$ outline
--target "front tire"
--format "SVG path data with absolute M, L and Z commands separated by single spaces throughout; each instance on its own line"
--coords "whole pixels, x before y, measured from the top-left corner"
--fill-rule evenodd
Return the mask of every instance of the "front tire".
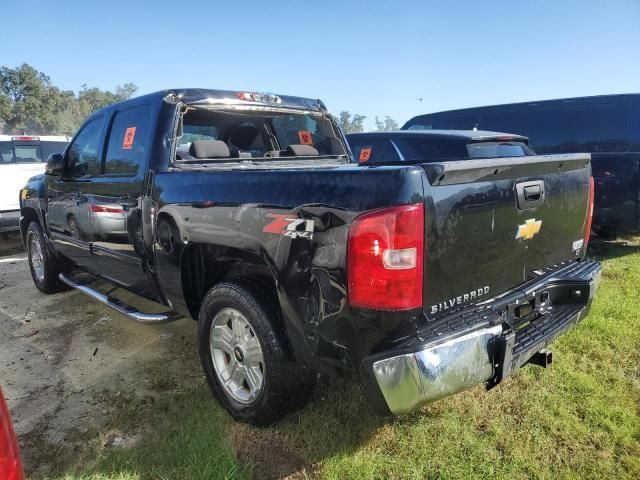
M 35 286 L 43 293 L 50 294 L 65 290 L 65 288 L 58 279 L 58 275 L 62 271 L 57 260 L 48 248 L 43 232 L 39 224 L 34 221 L 29 224 L 26 235 L 26 245 L 30 270 Z
M 235 419 L 261 426 L 269 425 L 306 402 L 311 394 L 316 374 L 295 361 L 288 352 L 286 340 L 279 328 L 279 310 L 261 288 L 233 282 L 224 282 L 213 287 L 206 295 L 199 314 L 198 334 L 200 359 L 214 397 Z

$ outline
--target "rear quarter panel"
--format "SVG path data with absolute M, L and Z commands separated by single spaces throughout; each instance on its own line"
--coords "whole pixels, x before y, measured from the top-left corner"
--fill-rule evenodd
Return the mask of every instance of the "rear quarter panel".
M 275 282 L 280 304 L 289 338 L 297 354 L 321 370 L 337 373 L 356 374 L 360 358 L 399 324 L 415 321 L 421 312 L 381 315 L 353 310 L 347 305 L 346 252 L 349 225 L 359 213 L 389 206 L 424 202 L 423 187 L 424 172 L 419 167 L 390 167 L 368 168 L 346 166 L 333 169 L 311 169 L 268 171 L 169 172 L 155 175 L 154 196 L 159 220 L 170 217 L 177 227 L 183 245 L 202 244 L 231 248 L 259 258 L 267 265 Z M 187 308 L 181 275 L 181 258 L 156 243 L 155 248 L 158 274 L 164 295 L 178 309 L 185 312 Z M 314 222 L 311 236 L 286 236 L 284 228 L 287 219 L 302 219 Z

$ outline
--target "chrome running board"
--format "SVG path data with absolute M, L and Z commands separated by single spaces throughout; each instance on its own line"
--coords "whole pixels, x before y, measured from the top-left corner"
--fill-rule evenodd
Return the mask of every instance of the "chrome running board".
M 153 324 L 169 322 L 177 319 L 181 316 L 173 312 L 163 313 L 145 313 L 141 312 L 135 308 L 108 296 L 70 276 L 60 273 L 59 278 L 60 280 L 71 287 L 87 295 L 120 313 L 138 322 L 146 324 Z

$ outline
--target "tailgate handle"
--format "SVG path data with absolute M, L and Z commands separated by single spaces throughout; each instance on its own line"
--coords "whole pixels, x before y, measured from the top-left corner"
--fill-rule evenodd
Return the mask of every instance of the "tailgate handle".
M 537 207 L 543 204 L 545 199 L 545 189 L 543 180 L 533 181 L 521 182 L 516 184 L 517 202 L 519 209 L 524 210 Z
M 532 186 L 525 186 L 524 191 L 524 198 L 528 201 L 539 200 L 541 196 L 541 187 L 538 185 L 534 185 Z

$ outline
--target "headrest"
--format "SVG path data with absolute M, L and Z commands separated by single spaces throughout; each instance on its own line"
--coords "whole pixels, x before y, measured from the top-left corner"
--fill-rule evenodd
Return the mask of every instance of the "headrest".
M 318 156 L 319 154 L 318 150 L 311 145 L 297 144 L 292 144 L 287 147 L 285 154 L 287 156 Z
M 223 141 L 215 140 L 196 140 L 191 143 L 189 150 L 189 154 L 194 157 L 199 159 L 206 158 L 230 158 L 230 151 L 227 145 Z
M 243 150 L 250 150 L 259 134 L 259 129 L 252 125 L 239 125 L 229 129 L 229 142 L 235 146 Z

